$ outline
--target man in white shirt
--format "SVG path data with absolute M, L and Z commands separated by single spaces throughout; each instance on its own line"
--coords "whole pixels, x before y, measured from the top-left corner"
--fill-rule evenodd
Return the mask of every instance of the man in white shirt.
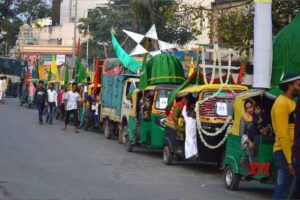
M 47 90 L 48 102 L 47 100 L 48 104 L 48 115 L 47 113 L 46 123 L 53 124 L 53 112 L 55 107 L 57 107 L 57 93 L 54 88 L 54 84 L 52 83 L 49 84 L 49 89 Z
M 65 126 L 63 130 L 66 130 L 67 126 L 68 125 L 70 116 L 72 113 L 75 121 L 75 133 L 79 133 L 78 120 L 79 102 L 80 97 L 78 92 L 77 91 L 77 85 L 78 84 L 74 83 L 72 85 L 72 90 L 66 93 L 65 92 L 64 98 L 66 114 L 65 122 Z

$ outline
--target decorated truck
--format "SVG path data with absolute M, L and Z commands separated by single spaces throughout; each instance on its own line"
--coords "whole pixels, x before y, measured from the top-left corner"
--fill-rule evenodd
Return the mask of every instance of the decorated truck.
M 100 115 L 100 122 L 103 122 L 104 135 L 108 139 L 112 138 L 114 135 L 119 137 L 119 143 L 123 143 L 124 140 L 123 137 L 124 128 L 127 127 L 129 114 L 132 108 L 132 103 L 129 97 L 133 90 L 138 86 L 139 82 L 139 78 L 138 76 L 127 71 L 121 63 L 118 58 L 109 58 L 104 61 L 102 69 L 102 93 Z

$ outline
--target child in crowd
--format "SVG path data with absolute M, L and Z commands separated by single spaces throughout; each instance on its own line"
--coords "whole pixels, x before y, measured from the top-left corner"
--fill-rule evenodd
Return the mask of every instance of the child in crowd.
M 93 116 L 95 124 L 95 127 L 98 127 L 98 123 L 99 119 L 98 115 L 99 115 L 98 109 L 99 107 L 98 101 L 97 99 L 99 98 L 97 98 L 93 100 L 92 107 L 91 107 L 94 114 Z

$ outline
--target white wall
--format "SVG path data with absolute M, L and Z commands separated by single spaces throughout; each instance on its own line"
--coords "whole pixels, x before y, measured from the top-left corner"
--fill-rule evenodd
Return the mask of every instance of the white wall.
M 77 0 L 77 16 L 78 20 L 81 18 L 86 18 L 88 13 L 88 10 L 91 9 L 95 8 L 98 6 L 104 6 L 110 1 L 108 0 Z M 75 0 L 62 0 L 61 4 L 60 17 L 60 24 L 72 22 L 72 18 L 75 19 Z
M 209 33 L 210 31 L 208 17 L 206 17 L 205 23 L 202 25 L 205 27 L 201 35 L 196 37 L 198 38 L 197 39 L 193 41 L 192 41 L 185 47 L 189 48 L 193 47 L 197 47 L 198 44 L 205 45 L 210 43 Z M 200 5 L 208 9 L 212 8 L 211 7 L 211 3 L 215 1 L 213 0 L 182 0 L 182 4 L 196 5 Z M 200 21 L 197 23 L 199 23 L 198 27 L 200 30 Z

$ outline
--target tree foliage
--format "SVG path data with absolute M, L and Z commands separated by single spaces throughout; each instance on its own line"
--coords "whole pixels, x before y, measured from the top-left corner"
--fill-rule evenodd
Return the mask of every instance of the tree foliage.
M 91 60 L 96 54 L 101 54 L 100 57 L 105 56 L 101 45 L 107 44 L 107 52 L 108 56 L 115 56 L 111 46 L 111 31 L 113 31 L 120 43 L 126 42 L 123 47 L 128 51 L 132 50 L 136 43 L 126 37 L 126 35 L 121 31 L 124 29 L 135 32 L 144 33 L 154 24 L 156 25 L 159 39 L 169 42 L 174 42 L 181 45 L 186 43 L 193 39 L 193 33 L 191 32 L 185 27 L 181 25 L 181 19 L 176 15 L 176 11 L 179 7 L 174 0 L 115 0 L 107 7 L 99 7 L 91 10 L 87 19 L 80 19 L 80 23 L 78 27 L 81 32 L 87 34 L 87 27 L 89 26 L 89 31 L 91 38 L 90 43 L 91 49 L 97 50 L 97 52 L 90 51 L 89 56 Z M 94 47 L 93 45 L 98 45 L 98 47 Z
M 232 8 L 224 9 L 220 7 L 215 7 L 215 9 L 211 10 L 204 9 L 203 6 L 199 5 L 191 10 L 190 15 L 201 12 L 207 12 L 210 17 L 210 26 L 214 26 L 216 31 L 214 34 L 218 37 L 218 42 L 222 45 L 226 47 L 234 48 L 237 50 L 242 51 L 246 50 L 249 54 L 249 49 L 253 48 L 253 32 L 254 24 L 253 26 L 254 14 L 254 3 L 250 1 L 241 0 L 236 2 L 241 2 L 240 6 L 232 6 Z M 273 34 L 274 36 L 295 17 L 300 7 L 300 0 L 273 0 L 272 6 Z M 192 23 L 199 23 L 199 19 L 203 19 L 206 15 L 197 15 L 198 17 L 192 19 Z M 199 32 L 199 29 L 191 30 L 196 33 Z
M 19 27 L 25 23 L 29 23 L 35 19 L 42 18 L 50 16 L 51 12 L 51 7 L 47 0 L 6 0 L 4 1 L 0 1 L 0 29 L 6 32 L 3 38 L 0 38 L 0 44 L 4 42 L 7 43 L 8 49 L 15 45 L 15 41 L 17 40 L 17 36 L 19 32 Z M 1 54 L 5 51 L 3 45 L 0 46 Z

